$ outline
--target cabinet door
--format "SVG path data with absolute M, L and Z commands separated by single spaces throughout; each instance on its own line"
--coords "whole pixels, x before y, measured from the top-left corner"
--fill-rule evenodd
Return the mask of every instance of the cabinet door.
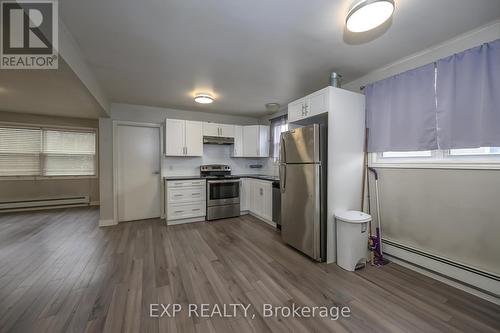
M 259 143 L 258 148 L 259 146 L 258 156 L 261 157 L 269 157 L 270 135 L 270 127 L 268 126 L 259 126 Z
M 220 136 L 225 137 L 229 137 L 234 138 L 235 136 L 235 126 L 233 125 L 221 124 L 219 125 L 220 131 Z
M 291 122 L 299 120 L 303 118 L 304 116 L 303 111 L 304 113 L 304 99 L 299 99 L 301 100 L 298 100 L 288 104 L 288 121 Z
M 262 202 L 261 187 L 259 181 L 252 179 L 251 182 L 252 199 L 251 200 L 251 212 L 259 216 L 261 216 L 263 203 Z
M 253 125 L 251 126 L 243 126 L 243 153 L 244 157 L 258 157 L 259 153 L 259 125 Z
M 328 112 L 329 106 L 329 92 L 328 88 L 325 88 L 308 96 L 305 108 L 305 112 L 307 117 L 316 115 Z
M 215 123 L 203 122 L 203 135 L 206 136 L 213 136 L 217 137 L 221 135 L 220 134 L 219 124 Z
M 269 221 L 272 221 L 272 183 L 268 181 L 266 181 L 261 183 L 261 188 L 263 189 L 262 198 L 262 204 L 263 204 L 261 216 L 265 219 Z
M 165 155 L 170 156 L 184 156 L 185 150 L 185 120 L 170 119 L 166 119 L 165 134 Z
M 202 123 L 197 121 L 185 121 L 185 136 L 186 156 L 203 156 L 203 134 Z
M 243 127 L 241 126 L 234 126 L 234 138 L 233 153 L 233 157 L 243 157 Z
M 246 178 L 242 178 L 240 182 L 240 211 L 247 211 L 248 209 L 248 191 L 249 193 L 247 180 Z

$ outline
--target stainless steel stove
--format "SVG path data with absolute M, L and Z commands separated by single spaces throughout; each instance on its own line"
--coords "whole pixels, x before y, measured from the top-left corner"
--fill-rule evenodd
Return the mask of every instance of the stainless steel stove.
M 202 177 L 207 179 L 207 220 L 213 220 L 238 216 L 240 215 L 240 179 L 231 175 L 231 167 L 228 165 L 202 165 L 200 168 L 200 174 Z

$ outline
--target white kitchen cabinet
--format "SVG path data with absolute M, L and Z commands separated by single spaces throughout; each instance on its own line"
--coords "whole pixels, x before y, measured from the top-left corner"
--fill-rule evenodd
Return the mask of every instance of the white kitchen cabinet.
M 185 156 L 185 134 L 186 130 L 185 125 L 185 120 L 168 119 L 166 120 L 165 139 L 165 154 L 168 156 Z
M 243 157 L 269 157 L 269 126 L 255 125 L 250 126 L 243 126 Z
M 220 125 L 216 123 L 204 122 L 203 123 L 203 136 L 213 136 L 218 137 L 220 132 L 219 126 Z
M 328 112 L 330 107 L 330 96 L 332 87 L 327 87 L 323 89 L 313 93 L 293 102 L 289 103 L 288 108 L 288 118 L 289 122 L 293 122 Z
M 220 129 L 220 132 L 222 137 L 227 137 L 234 138 L 235 134 L 235 125 L 221 124 L 219 125 Z
M 243 178 L 241 179 L 240 188 L 240 211 L 244 212 L 248 212 L 250 209 L 250 199 L 252 194 L 251 193 L 251 183 L 249 178 Z
M 243 157 L 243 126 L 234 125 L 234 141 L 232 157 Z
M 253 215 L 267 222 L 272 222 L 272 182 L 249 178 L 244 178 L 242 181 L 242 195 L 240 198 L 240 211 L 247 211 Z
M 203 142 L 202 127 L 202 123 L 197 121 L 187 121 L 185 126 L 186 130 L 185 140 L 186 152 L 186 156 L 203 156 Z
M 165 208 L 167 223 L 169 225 L 192 222 L 201 221 L 205 220 L 206 212 L 206 180 L 198 180 L 170 180 L 166 181 L 165 192 Z
M 203 135 L 205 136 L 222 137 L 234 137 L 235 133 L 234 125 L 225 124 L 221 124 L 208 122 L 204 122 L 203 125 Z
M 170 156 L 203 156 L 202 122 L 190 121 L 174 119 L 166 119 L 165 130 L 165 155 Z

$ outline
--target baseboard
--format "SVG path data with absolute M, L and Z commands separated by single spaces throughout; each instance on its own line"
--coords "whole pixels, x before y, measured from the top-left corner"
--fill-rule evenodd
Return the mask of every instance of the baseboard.
M 383 239 L 383 249 L 385 254 L 391 257 L 392 260 L 406 263 L 408 268 L 425 272 L 434 276 L 439 276 L 438 280 L 497 304 L 500 303 L 500 277 L 492 273 L 459 263 L 419 250 L 417 250 L 394 241 Z
M 116 225 L 116 224 L 113 219 L 100 219 L 99 221 L 99 225 L 100 227 L 104 227 Z

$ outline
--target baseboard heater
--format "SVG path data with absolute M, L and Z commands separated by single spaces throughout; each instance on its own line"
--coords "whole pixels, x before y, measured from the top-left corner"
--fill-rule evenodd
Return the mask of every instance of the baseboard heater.
M 5 201 L 0 201 L 0 212 L 11 212 L 33 210 L 51 209 L 58 208 L 62 208 L 83 206 L 87 206 L 90 204 L 89 195 L 83 195 L 81 196 L 73 196 L 55 197 L 41 198 L 31 199 L 27 199 L 12 201 L 13 200 Z
M 454 281 L 475 289 L 492 296 L 500 298 L 500 275 L 467 265 L 442 257 L 387 239 L 383 239 L 383 249 L 386 254 L 420 268 L 437 274 Z

